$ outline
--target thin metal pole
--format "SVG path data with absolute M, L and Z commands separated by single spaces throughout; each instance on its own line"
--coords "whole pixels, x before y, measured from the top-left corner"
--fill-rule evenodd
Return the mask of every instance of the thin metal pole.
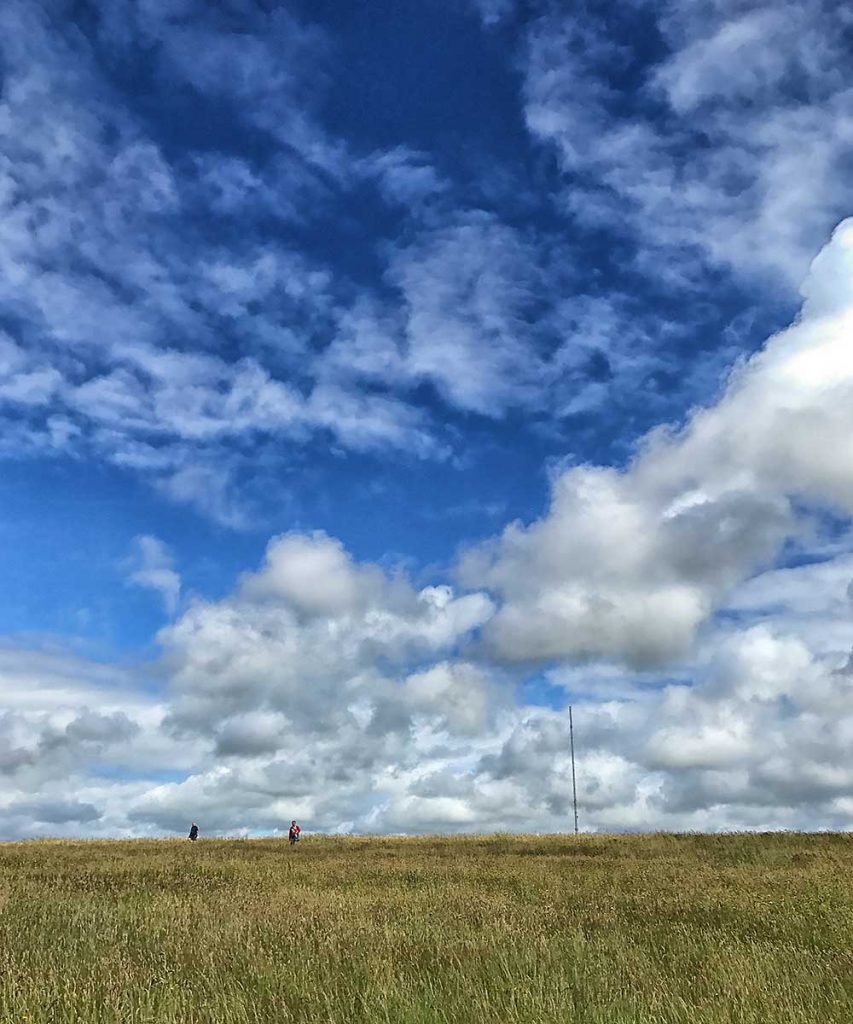
M 569 705 L 570 742 L 572 775 L 573 798 L 574 820 L 574 831 L 577 836 L 578 833 L 578 821 L 577 800 L 574 747 L 573 732 L 573 727 L 572 706 Z

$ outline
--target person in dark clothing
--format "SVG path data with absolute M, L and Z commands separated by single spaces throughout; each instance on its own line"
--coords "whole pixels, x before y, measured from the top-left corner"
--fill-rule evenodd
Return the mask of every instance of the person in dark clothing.
M 199 829 L 196 823 L 194 821 L 191 825 L 191 827 L 188 838 L 192 841 L 197 840 Z
M 301 829 L 295 820 L 293 820 L 289 830 L 289 841 L 291 845 L 299 842 Z

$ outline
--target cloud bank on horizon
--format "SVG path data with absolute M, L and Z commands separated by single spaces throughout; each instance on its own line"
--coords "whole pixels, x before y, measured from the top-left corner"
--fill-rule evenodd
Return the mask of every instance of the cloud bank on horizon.
M 0 108 L 0 454 L 11 473 L 1 530 L 11 590 L 35 596 L 0 604 L 7 637 L 0 650 L 0 836 L 158 834 L 197 819 L 209 833 L 277 832 L 297 816 L 313 829 L 370 831 L 555 830 L 570 821 L 567 702 L 576 707 L 582 823 L 593 829 L 853 827 L 853 777 L 846 754 L 853 731 L 853 236 L 853 96 L 845 77 L 853 19 L 822 4 L 635 3 L 595 15 L 544 3 L 432 1 L 378 25 L 293 3 L 272 12 L 250 0 L 211 6 L 186 0 L 118 0 L 70 9 L 58 3 L 8 3 L 0 14 L 4 67 Z

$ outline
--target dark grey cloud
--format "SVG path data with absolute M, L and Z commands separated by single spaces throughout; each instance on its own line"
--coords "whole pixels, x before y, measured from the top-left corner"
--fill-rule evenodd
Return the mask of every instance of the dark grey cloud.
M 44 801 L 20 802 L 12 804 L 7 810 L 10 815 L 30 819 L 38 823 L 65 825 L 69 823 L 86 824 L 97 820 L 102 816 L 102 812 L 92 804 L 71 800 L 66 801 Z

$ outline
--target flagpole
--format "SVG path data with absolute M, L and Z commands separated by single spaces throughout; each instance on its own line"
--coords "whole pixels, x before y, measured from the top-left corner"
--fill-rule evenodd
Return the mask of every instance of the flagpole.
M 572 781 L 573 797 L 574 823 L 574 833 L 578 835 L 578 821 L 575 760 L 573 730 L 572 706 L 569 705 L 570 744 L 571 754 Z

